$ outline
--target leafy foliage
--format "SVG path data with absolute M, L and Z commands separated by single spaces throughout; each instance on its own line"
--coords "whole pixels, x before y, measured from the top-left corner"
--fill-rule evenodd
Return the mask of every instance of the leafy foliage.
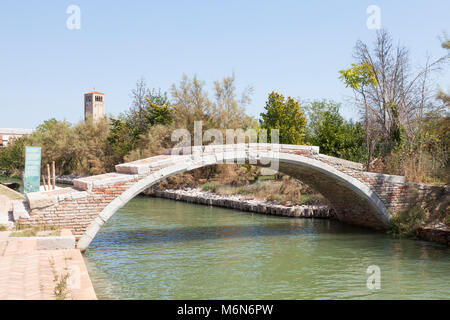
M 371 85 L 376 86 L 378 82 L 376 75 L 376 73 L 371 65 L 367 61 L 359 64 L 352 64 L 350 68 L 338 71 L 340 74 L 339 79 L 343 80 L 346 86 L 356 90 L 363 86 Z
M 124 121 L 122 119 L 110 118 L 110 128 L 107 140 L 111 146 L 113 151 L 117 154 L 121 156 L 122 158 L 129 154 L 135 147 L 139 138 L 140 131 L 132 128 Z
M 343 158 L 351 161 L 360 162 L 366 161 L 367 152 L 364 141 L 364 130 L 362 124 L 358 122 L 354 124 L 353 120 L 347 121 L 339 114 L 340 104 L 330 101 L 322 100 L 324 101 L 313 101 L 306 106 L 308 121 L 306 142 L 320 147 L 320 152 L 332 156 Z
M 419 227 L 422 225 L 425 218 L 425 213 L 420 206 L 416 206 L 411 209 L 403 211 L 391 218 L 390 223 L 388 228 L 388 232 L 393 236 L 398 238 L 409 237 L 414 237 Z
M 272 91 L 269 95 L 265 108 L 266 112 L 261 114 L 261 127 L 268 130 L 268 139 L 270 139 L 270 129 L 279 129 L 279 142 L 283 144 L 302 144 L 304 141 L 306 130 L 306 118 L 300 107 L 300 103 L 291 97 L 285 99 L 283 95 Z

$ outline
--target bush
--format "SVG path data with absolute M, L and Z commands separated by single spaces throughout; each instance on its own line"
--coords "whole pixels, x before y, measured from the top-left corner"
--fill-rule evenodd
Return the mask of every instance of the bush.
M 216 191 L 221 185 L 217 183 L 213 182 L 207 182 L 202 185 L 202 190 L 205 191 L 209 191 L 216 192 Z
M 114 170 L 114 165 L 118 163 L 120 159 L 114 155 L 109 143 L 106 139 L 109 131 L 109 126 L 106 120 L 94 124 L 92 121 L 81 122 L 73 126 L 65 121 L 58 121 L 55 119 L 50 119 L 43 122 L 31 135 L 22 137 L 16 140 L 5 148 L 0 149 L 0 169 L 5 170 L 8 175 L 20 175 L 24 168 L 25 156 L 25 146 L 41 146 L 42 152 L 41 168 L 44 172 L 48 163 L 55 161 L 57 174 L 76 174 L 81 175 L 92 174 L 98 174 Z
M 415 237 L 417 232 L 418 228 L 422 225 L 425 218 L 425 212 L 421 207 L 417 205 L 411 209 L 403 211 L 399 213 L 395 216 L 391 218 L 388 229 L 388 233 L 397 238 L 411 237 Z
M 325 198 L 320 194 L 303 194 L 300 203 L 302 205 L 323 205 L 328 204 L 328 200 Z

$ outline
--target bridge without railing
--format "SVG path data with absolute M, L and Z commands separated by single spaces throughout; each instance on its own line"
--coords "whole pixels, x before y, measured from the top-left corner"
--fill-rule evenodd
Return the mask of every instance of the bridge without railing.
M 15 215 L 20 223 L 35 225 L 39 224 L 54 225 L 70 229 L 77 236 L 78 246 L 82 250 L 86 249 L 102 225 L 120 208 L 137 195 L 153 185 L 173 175 L 207 166 L 224 163 L 247 163 L 260 166 L 268 166 L 304 182 L 326 197 L 335 211 L 338 219 L 346 223 L 380 229 L 386 227 L 391 216 L 409 205 L 408 196 L 413 190 L 415 194 L 427 191 L 428 186 L 405 183 L 405 177 L 366 172 L 362 164 L 320 154 L 319 147 L 294 145 L 249 143 L 245 144 L 201 146 L 166 150 L 162 155 L 117 165 L 115 172 L 75 179 L 73 187 L 49 191 L 30 193 L 26 195 L 25 210 Z

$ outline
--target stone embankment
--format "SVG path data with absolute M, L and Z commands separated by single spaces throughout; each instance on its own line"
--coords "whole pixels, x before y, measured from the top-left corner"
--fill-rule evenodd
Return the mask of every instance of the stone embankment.
M 418 238 L 429 241 L 439 243 L 445 245 L 450 246 L 450 228 L 444 224 L 439 222 L 422 227 L 420 227 L 417 233 Z
M 286 206 L 282 205 L 275 201 L 267 201 L 251 199 L 246 199 L 242 196 L 232 195 L 228 196 L 220 195 L 210 192 L 206 192 L 199 189 L 192 189 L 188 188 L 183 190 L 175 190 L 171 189 L 161 190 L 147 190 L 144 194 L 155 197 L 164 198 L 198 204 L 214 206 L 233 209 L 255 213 L 298 218 L 316 218 L 327 219 L 334 218 L 335 214 L 333 209 L 325 205 L 306 205 Z

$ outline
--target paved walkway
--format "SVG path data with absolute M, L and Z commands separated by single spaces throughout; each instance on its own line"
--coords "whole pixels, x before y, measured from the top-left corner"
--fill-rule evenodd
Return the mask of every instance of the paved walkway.
M 66 294 L 65 299 L 84 300 L 88 300 L 97 299 L 82 256 L 78 249 L 49 250 L 36 250 L 36 239 L 16 238 L 9 238 L 10 232 L 4 231 L 0 233 L 0 300 L 53 300 L 59 298 Z M 56 296 L 55 289 L 58 283 L 66 283 L 59 280 L 66 275 L 69 275 L 67 289 L 63 290 L 63 294 Z M 54 279 L 58 276 L 58 280 Z

